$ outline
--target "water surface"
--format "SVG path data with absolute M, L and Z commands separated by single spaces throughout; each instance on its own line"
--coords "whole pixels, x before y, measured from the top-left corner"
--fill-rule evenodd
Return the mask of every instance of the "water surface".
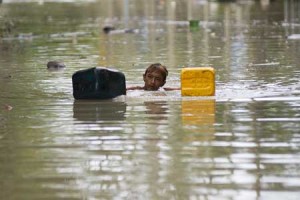
M 299 199 L 300 195 L 300 124 L 300 96 L 299 39 L 288 39 L 291 35 L 299 34 L 299 2 L 290 0 L 273 2 L 269 4 L 253 1 L 241 1 L 237 3 L 223 3 L 203 1 L 172 1 L 103 0 L 99 1 L 41 1 L 28 3 L 13 3 L 6 1 L 0 5 L 0 85 L 0 199 L 7 199 L 240 199 Z M 184 67 L 214 67 L 216 71 L 216 96 L 207 98 L 193 97 L 181 97 L 180 91 L 157 92 L 131 91 L 125 96 L 103 101 L 75 101 L 72 95 L 71 75 L 78 70 L 98 66 L 112 67 L 121 71 L 126 75 L 127 86 L 143 84 L 142 75 L 146 67 L 153 62 L 160 62 L 168 66 L 169 72 L 167 87 L 178 87 L 180 83 L 180 70 Z M 57 71 L 48 71 L 46 65 L 49 60 L 60 60 L 66 64 L 66 69 Z M 120 31 L 115 34 L 103 34 L 102 27 L 110 23 Z M 199 28 L 191 29 L 187 23 L 189 19 L 200 19 Z M 132 29 L 134 33 L 121 33 L 126 29 Z

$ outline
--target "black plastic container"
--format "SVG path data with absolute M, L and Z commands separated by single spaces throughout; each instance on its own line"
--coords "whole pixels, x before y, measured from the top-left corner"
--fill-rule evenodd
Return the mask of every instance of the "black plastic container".
M 126 84 L 125 75 L 121 72 L 112 69 L 101 67 L 95 67 L 75 72 L 72 77 L 73 91 L 73 95 L 75 99 L 109 99 L 114 98 L 121 95 L 126 95 Z

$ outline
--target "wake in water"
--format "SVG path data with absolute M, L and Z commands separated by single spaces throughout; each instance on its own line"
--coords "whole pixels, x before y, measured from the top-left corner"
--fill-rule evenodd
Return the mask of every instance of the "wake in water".
M 258 98 L 268 99 L 269 98 L 273 100 L 276 99 L 288 98 L 289 99 L 300 99 L 300 87 L 299 83 L 293 84 L 294 85 L 283 86 L 275 83 L 273 84 L 267 84 L 259 83 L 252 81 L 245 81 L 243 82 L 239 82 L 223 84 L 216 86 L 216 96 L 210 96 L 205 97 L 200 96 L 198 97 L 185 96 L 181 96 L 181 91 L 147 91 L 139 90 L 127 91 L 126 100 L 133 101 L 131 100 L 154 101 L 158 101 L 162 100 L 169 101 L 177 101 L 193 99 L 197 100 L 214 99 L 217 101 L 250 101 L 254 100 Z

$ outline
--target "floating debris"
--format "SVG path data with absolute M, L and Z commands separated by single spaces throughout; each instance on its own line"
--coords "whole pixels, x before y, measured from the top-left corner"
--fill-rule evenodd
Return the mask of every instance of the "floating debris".
M 291 26 L 295 27 L 299 27 L 300 25 L 299 23 L 291 23 L 283 22 L 282 25 L 283 27 L 287 27 Z
M 268 63 L 256 63 L 258 64 L 251 63 L 247 66 L 251 67 L 255 67 L 266 66 L 278 66 L 281 64 L 278 62 L 270 62 Z
M 287 39 L 294 40 L 299 40 L 300 38 L 300 34 L 293 34 L 289 36 L 288 35 Z
M 76 40 L 78 36 L 79 37 L 92 36 L 94 34 L 91 32 L 77 31 L 79 32 L 73 32 L 57 33 L 46 35 L 35 35 L 32 33 L 21 33 L 16 37 L 10 37 L 12 36 L 0 38 L 1 40 L 6 41 L 17 40 L 24 41 L 22 40 L 28 41 L 32 41 L 30 40 L 46 37 L 46 38 L 57 39 L 66 38 L 70 38 L 74 40 L 74 37 Z
M 12 75 L 7 75 L 2 78 L 8 79 L 11 79 L 12 77 Z
M 18 40 L 21 41 L 32 41 L 32 40 L 37 38 L 41 38 L 41 36 L 35 35 L 32 33 L 19 33 L 16 37 L 10 36 L 1 38 L 1 40 L 6 41 Z
M 32 40 L 33 38 L 33 33 L 21 33 L 18 35 L 18 39 L 21 40 Z
M 146 20 L 145 22 L 148 24 L 163 24 L 174 25 L 189 26 L 189 21 L 182 21 L 166 20 Z
M 90 32 L 79 31 L 77 32 L 70 32 L 60 33 L 50 34 L 49 37 L 52 38 L 69 38 L 81 36 L 88 36 L 93 34 Z
M 5 110 L 10 111 L 14 108 L 13 107 L 7 104 L 5 104 L 4 107 Z
M 108 25 L 103 27 L 103 32 L 107 34 L 116 29 L 115 28 L 115 27 Z
M 47 64 L 48 71 L 49 70 L 55 70 L 62 69 L 66 67 L 64 63 L 59 61 L 49 61 Z
M 108 27 L 106 27 L 105 30 L 103 28 L 104 33 L 107 34 L 116 34 L 131 33 L 140 33 L 140 30 L 136 29 L 108 29 Z
M 190 21 L 184 21 L 168 20 L 146 20 L 145 23 L 150 24 L 162 24 L 171 25 L 186 26 L 190 26 Z M 219 22 L 209 21 L 198 21 L 198 25 L 204 27 L 212 26 L 216 26 L 219 25 L 217 26 L 223 25 Z

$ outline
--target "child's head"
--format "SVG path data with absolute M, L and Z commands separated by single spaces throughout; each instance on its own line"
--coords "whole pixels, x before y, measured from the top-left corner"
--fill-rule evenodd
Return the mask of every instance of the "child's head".
M 146 70 L 143 76 L 145 84 L 144 87 L 145 90 L 157 90 L 165 84 L 167 75 L 168 75 L 168 71 L 165 66 L 164 66 L 159 63 L 154 63 L 156 64 L 151 64 Z

